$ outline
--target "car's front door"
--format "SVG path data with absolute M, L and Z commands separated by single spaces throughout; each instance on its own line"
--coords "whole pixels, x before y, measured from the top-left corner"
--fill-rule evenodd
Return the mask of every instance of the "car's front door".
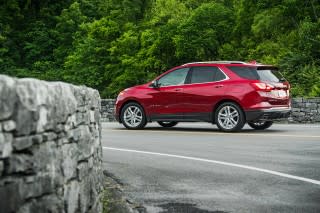
M 157 82 L 159 86 L 158 88 L 154 88 L 153 97 L 153 101 L 152 99 L 153 104 L 151 118 L 159 120 L 166 120 L 183 119 L 183 114 L 182 112 L 184 107 L 183 102 L 183 93 L 184 85 L 189 69 L 190 68 L 181 68 L 170 72 L 163 76 L 158 79 Z

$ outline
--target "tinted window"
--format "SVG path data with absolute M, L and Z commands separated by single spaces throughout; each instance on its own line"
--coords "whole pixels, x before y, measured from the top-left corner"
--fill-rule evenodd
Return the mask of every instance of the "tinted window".
M 185 80 L 188 73 L 189 68 L 183 68 L 171 72 L 162 77 L 158 80 L 158 84 L 160 84 L 160 86 L 180 85 L 185 83 Z
M 218 81 L 222 80 L 226 78 L 224 74 L 221 72 L 219 68 L 215 67 L 194 67 L 192 70 L 191 79 L 190 83 L 198 83 L 211 82 Z
M 230 66 L 229 69 L 235 73 L 240 77 L 246 79 L 253 80 L 257 80 L 273 82 L 279 82 L 283 80 L 283 78 L 280 72 L 275 69 L 270 69 L 270 67 L 264 67 L 260 68 L 254 67 L 242 67 Z

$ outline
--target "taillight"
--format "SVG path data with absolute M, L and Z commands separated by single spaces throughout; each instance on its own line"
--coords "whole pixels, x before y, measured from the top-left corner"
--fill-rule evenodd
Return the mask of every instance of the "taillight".
M 291 85 L 287 82 L 282 83 L 286 86 L 286 89 L 290 90 L 291 89 Z
M 260 91 L 269 92 L 273 90 L 274 88 L 275 87 L 271 85 L 266 83 L 260 82 L 258 83 L 252 83 L 252 85 L 255 89 Z

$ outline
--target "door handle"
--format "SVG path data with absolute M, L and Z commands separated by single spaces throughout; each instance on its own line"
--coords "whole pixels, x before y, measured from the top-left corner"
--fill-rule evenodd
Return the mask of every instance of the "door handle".
M 182 88 L 177 88 L 173 90 L 177 92 L 178 91 L 182 91 Z
M 216 85 L 215 88 L 220 88 L 224 87 L 224 85 Z

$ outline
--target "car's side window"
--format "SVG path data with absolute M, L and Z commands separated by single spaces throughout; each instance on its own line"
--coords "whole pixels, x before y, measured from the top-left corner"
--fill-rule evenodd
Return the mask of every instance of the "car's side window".
M 158 84 L 161 86 L 166 86 L 181 85 L 185 83 L 185 80 L 189 70 L 189 68 L 181 68 L 183 69 L 178 69 L 171 72 L 165 75 L 158 80 Z
M 226 79 L 226 77 L 224 73 L 217 67 L 213 67 L 209 66 L 211 67 L 194 67 L 192 70 L 192 72 L 190 81 L 191 85 L 193 83 L 201 83 L 218 81 Z

